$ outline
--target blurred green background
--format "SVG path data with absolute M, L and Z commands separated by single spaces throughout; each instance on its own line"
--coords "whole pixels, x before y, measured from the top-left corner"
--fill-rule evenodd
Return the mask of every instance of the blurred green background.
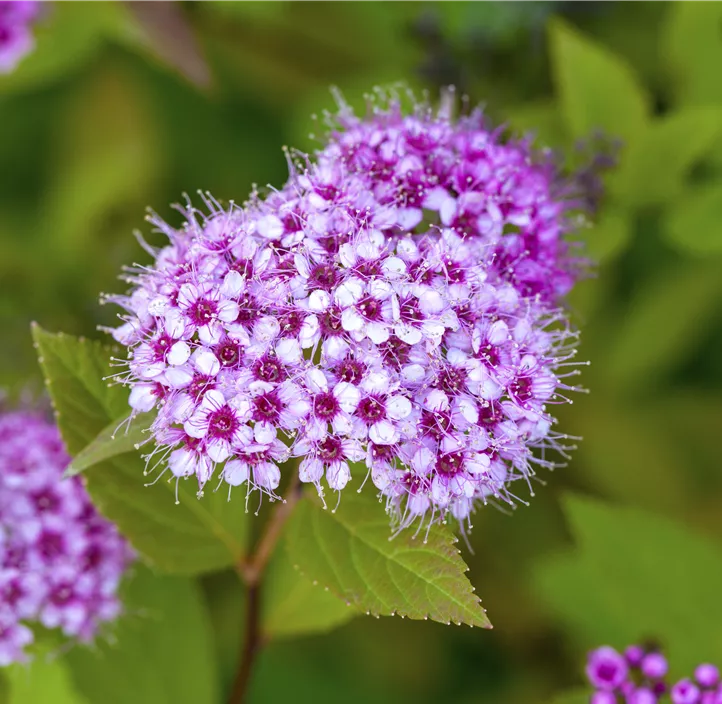
M 520 704 L 548 701 L 553 694 L 579 684 L 585 649 L 605 638 L 623 647 L 625 638 L 684 633 L 685 611 L 676 632 L 667 623 L 672 598 L 685 602 L 685 574 L 673 569 L 677 555 L 664 530 L 631 530 L 614 514 L 596 522 L 597 549 L 611 551 L 609 570 L 585 582 L 574 560 L 600 564 L 595 555 L 584 556 L 579 532 L 564 517 L 562 496 L 571 490 L 651 512 L 701 535 L 710 548 L 691 581 L 722 593 L 715 562 L 722 539 L 722 477 L 718 462 L 722 413 L 722 3 L 422 3 L 208 2 L 128 4 L 97 2 L 49 5 L 37 32 L 37 49 L 11 76 L 0 76 L 0 383 L 13 395 L 42 388 L 27 328 L 34 319 L 48 329 L 92 336 L 114 313 L 97 305 L 99 291 L 120 291 L 119 268 L 145 257 L 131 233 L 142 226 L 147 205 L 173 219 L 170 204 L 201 188 L 221 199 L 243 200 L 254 184 L 282 184 L 287 174 L 282 145 L 311 150 L 322 128 L 312 117 L 334 107 L 328 86 L 335 85 L 357 106 L 372 87 L 400 81 L 433 95 L 450 82 L 514 131 L 535 130 L 542 143 L 573 151 L 575 142 L 599 128 L 623 140 L 619 168 L 609 176 L 597 224 L 580 232 L 599 265 L 593 277 L 580 283 L 569 304 L 582 334 L 581 358 L 592 360 L 582 379 L 592 393 L 559 410 L 561 429 L 584 438 L 568 467 L 544 478 L 532 502 L 509 516 L 487 508 L 476 515 L 469 573 L 496 628 L 490 632 L 394 619 L 358 618 L 330 634 L 271 643 L 262 656 L 253 689 L 253 702 L 473 702 Z M 222 576 L 205 581 L 225 684 L 232 678 L 238 608 L 235 591 Z M 688 645 L 676 644 L 684 660 L 722 658 L 721 623 L 710 613 L 710 654 L 690 632 Z M 651 605 L 647 621 L 614 616 L 631 607 L 635 594 Z M 635 581 L 633 564 L 656 554 L 643 583 Z M 585 585 L 606 595 L 605 574 L 616 584 L 614 597 L 591 599 Z M 693 554 L 683 538 L 678 554 Z

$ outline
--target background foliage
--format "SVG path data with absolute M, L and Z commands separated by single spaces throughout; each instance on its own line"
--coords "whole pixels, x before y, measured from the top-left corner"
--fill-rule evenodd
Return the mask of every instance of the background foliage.
M 593 393 L 558 411 L 565 431 L 585 437 L 569 466 L 546 479 L 533 501 L 510 517 L 492 510 L 478 512 L 466 561 L 495 629 L 491 631 L 398 619 L 353 618 L 370 603 L 348 606 L 302 579 L 282 551 L 273 557 L 263 629 L 269 640 L 254 681 L 253 701 L 347 702 L 541 702 L 578 685 L 585 649 L 604 641 L 620 647 L 633 638 L 656 637 L 666 643 L 680 675 L 698 660 L 722 660 L 722 604 L 722 478 L 717 457 L 722 416 L 722 93 L 722 5 L 715 3 L 185 3 L 159 17 L 119 3 L 59 3 L 49 8 L 38 32 L 38 49 L 10 76 L 0 78 L 0 383 L 13 397 L 42 388 L 28 323 L 93 338 L 113 313 L 96 305 L 98 291 L 120 290 L 119 267 L 144 257 L 131 234 L 149 204 L 167 218 L 182 192 L 209 188 L 218 198 L 242 200 L 254 184 L 281 184 L 287 174 L 281 144 L 311 149 L 320 127 L 310 116 L 334 105 L 327 88 L 334 83 L 357 105 L 372 86 L 401 80 L 432 91 L 450 82 L 515 130 L 535 129 L 541 142 L 573 150 L 575 141 L 600 128 L 622 139 L 619 168 L 609 176 L 597 226 L 580 233 L 601 265 L 575 292 L 571 308 L 583 332 L 581 358 L 593 360 L 583 379 Z M 87 481 L 96 503 L 115 519 L 143 536 L 151 565 L 177 573 L 159 578 L 140 566 L 128 584 L 129 615 L 96 653 L 77 648 L 58 659 L 6 672 L 0 694 L 13 704 L 44 700 L 72 704 L 131 700 L 181 703 L 222 701 L 236 664 L 244 597 L 233 574 L 215 570 L 231 559 L 209 534 L 222 525 L 231 550 L 243 550 L 253 518 L 226 513 L 225 505 L 175 511 L 176 527 L 154 523 L 158 502 L 174 498 L 146 489 L 123 453 L 90 470 Z M 72 418 L 79 451 L 123 411 L 103 384 L 87 390 L 86 418 Z M 43 359 L 73 383 L 72 364 L 95 364 L 92 342 L 82 354 L 55 340 Z M 118 497 L 134 494 L 133 515 L 127 515 Z M 312 503 L 293 520 L 314 522 Z

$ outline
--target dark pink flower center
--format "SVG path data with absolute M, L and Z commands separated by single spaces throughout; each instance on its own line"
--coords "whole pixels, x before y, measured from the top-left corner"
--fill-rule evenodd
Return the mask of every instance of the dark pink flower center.
M 188 312 L 188 316 L 196 326 L 200 326 L 208 324 L 213 318 L 217 309 L 217 303 L 208 299 L 199 299 L 190 306 Z
M 201 375 L 195 375 L 191 383 L 187 388 L 189 394 L 193 396 L 197 400 L 207 391 L 215 388 L 215 381 L 213 377 Z
M 338 275 L 336 270 L 332 264 L 319 264 L 311 270 L 309 277 L 310 288 L 319 288 L 325 290 L 330 290 L 336 283 L 338 279 Z
M 408 323 L 421 322 L 424 318 L 424 317 L 419 308 L 418 299 L 411 297 L 400 302 L 399 312 L 400 314 L 400 319 Z
M 367 296 L 362 298 L 357 305 L 358 310 L 365 319 L 372 322 L 381 320 L 382 306 L 382 302 L 371 296 Z
M 229 439 L 239 427 L 239 422 L 235 414 L 231 408 L 227 405 L 209 414 L 208 418 L 209 432 L 213 438 Z
M 455 395 L 463 391 L 465 387 L 466 371 L 452 366 L 447 366 L 438 374 L 437 381 L 437 386 L 447 393 Z
M 358 405 L 357 413 L 363 420 L 369 424 L 382 420 L 386 417 L 386 411 L 384 403 L 376 397 L 366 397 Z
M 338 374 L 341 380 L 345 382 L 354 384 L 359 382 L 363 378 L 364 366 L 359 362 L 351 358 L 347 358 L 338 366 Z
M 64 583 L 55 587 L 50 594 L 50 601 L 56 606 L 64 606 L 72 601 L 74 594 L 71 584 Z
M 284 376 L 284 367 L 278 359 L 265 354 L 264 356 L 254 362 L 252 369 L 254 375 L 256 379 L 269 383 L 278 383 Z
M 436 469 L 439 474 L 446 477 L 452 477 L 462 470 L 464 461 L 463 453 L 448 453 L 439 456 L 436 463 Z
M 51 560 L 60 556 L 64 551 L 64 542 L 61 534 L 52 531 L 44 530 L 39 537 L 36 544 L 37 551 L 46 559 Z
M 413 495 L 419 493 L 427 491 L 427 482 L 425 482 L 423 478 L 415 474 L 409 472 L 404 475 L 401 481 L 406 488 L 409 494 Z
M 273 422 L 277 421 L 283 406 L 276 392 L 270 392 L 254 398 L 254 420 L 258 421 Z
M 324 462 L 331 462 L 343 459 L 342 443 L 338 438 L 331 436 L 327 436 L 317 447 L 317 457 Z
M 249 323 L 256 319 L 260 313 L 259 308 L 255 300 L 248 293 L 244 293 L 238 301 L 239 309 L 238 315 L 235 322 L 242 323 Z
M 229 340 L 221 345 L 217 352 L 217 355 L 222 365 L 226 367 L 232 367 L 237 365 L 240 359 L 241 353 L 241 347 L 236 343 Z
M 340 409 L 338 401 L 332 392 L 326 392 L 317 395 L 314 399 L 314 411 L 316 416 L 321 419 L 326 420 L 334 418 Z
M 343 333 L 340 312 L 337 308 L 333 307 L 328 309 L 320 316 L 319 321 L 321 333 L 325 337 L 330 337 L 339 335 Z
M 32 494 L 32 498 L 38 511 L 41 513 L 57 511 L 60 505 L 60 501 L 57 495 L 49 489 L 44 489 Z
M 285 337 L 294 337 L 298 335 L 301 329 L 303 321 L 301 316 L 297 311 L 293 310 L 279 317 L 279 320 L 281 335 Z
M 380 275 L 381 270 L 381 263 L 377 260 L 364 260 L 354 267 L 354 271 L 360 276 L 364 278 L 369 278 Z
M 477 355 L 488 367 L 496 367 L 500 361 L 499 349 L 495 346 L 488 343 L 481 346 Z
M 436 438 L 440 438 L 446 436 L 450 431 L 452 427 L 451 419 L 448 413 L 433 413 L 425 410 L 422 414 L 420 426 L 424 432 Z
M 411 346 L 392 334 L 388 341 L 378 346 L 380 352 L 385 363 L 398 370 L 409 361 L 410 356 Z
M 510 386 L 510 391 L 521 403 L 529 400 L 533 397 L 532 384 L 532 380 L 528 377 L 517 377 L 515 381 Z
M 479 406 L 479 419 L 482 424 L 487 425 L 495 425 L 503 420 L 504 415 L 500 406 L 493 403 L 487 403 L 489 404 Z
M 382 445 L 370 444 L 372 458 L 375 461 L 391 463 L 395 458 L 395 453 L 393 447 L 389 445 Z
M 152 341 L 151 345 L 156 361 L 163 361 L 171 346 L 174 344 L 175 340 L 165 333 L 162 333 L 157 339 Z

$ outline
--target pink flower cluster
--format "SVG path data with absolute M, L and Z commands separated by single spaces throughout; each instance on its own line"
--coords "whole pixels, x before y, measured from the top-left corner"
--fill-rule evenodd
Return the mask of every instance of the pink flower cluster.
M 667 676 L 669 667 L 667 660 L 662 653 L 632 644 L 621 654 L 611 646 L 603 646 L 589 653 L 586 670 L 587 678 L 595 690 L 590 699 L 591 704 L 659 704 L 666 702 L 672 704 L 722 704 L 722 684 L 718 667 L 708 663 L 700 664 L 695 670 L 693 679 L 686 678 L 670 683 Z
M 35 43 L 32 31 L 32 26 L 40 11 L 41 3 L 33 0 L 0 0 L 0 74 L 12 72 L 20 60 L 34 49 Z
M 205 213 L 189 205 L 181 209 L 185 222 L 177 229 L 153 215 L 150 219 L 171 243 L 152 253 L 154 265 L 129 270 L 130 294 L 107 297 L 127 311 L 113 337 L 129 349 L 130 404 L 135 414 L 158 408 L 151 431 L 157 447 L 149 458 L 179 477 L 196 477 L 201 489 L 212 479 L 277 496 L 283 461 L 298 456 L 300 481 L 343 491 L 353 471 L 370 476 L 400 526 L 422 517 L 466 519 L 477 500 L 513 501 L 511 482 L 532 477 L 535 466 L 554 466 L 546 450 L 564 450 L 548 406 L 562 401 L 577 338 L 557 304 L 573 285 L 580 267 L 564 237 L 570 229 L 570 203 L 552 162 L 525 142 L 505 141 L 499 132 L 488 131 L 479 112 L 455 120 L 422 104 L 406 116 L 393 98 L 376 106 L 368 118 L 357 118 L 343 105 L 326 143 L 313 162 L 300 154 L 292 162 L 288 184 L 262 198 L 256 194 L 242 207 L 224 207 L 207 195 Z
M 0 415 L 0 666 L 27 659 L 26 649 L 33 641 L 33 632 L 27 624 L 38 623 L 47 628 L 60 629 L 65 635 L 85 641 L 93 638 L 101 624 L 116 618 L 121 608 L 117 595 L 119 582 L 132 557 L 130 548 L 114 527 L 96 512 L 78 478 L 62 479 L 62 473 L 69 461 L 56 428 L 35 413 L 15 412 Z

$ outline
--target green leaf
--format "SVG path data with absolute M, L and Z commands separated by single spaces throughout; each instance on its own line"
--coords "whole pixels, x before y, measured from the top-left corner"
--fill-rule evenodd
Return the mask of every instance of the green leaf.
M 661 638 L 675 668 L 682 672 L 690 671 L 700 660 L 716 661 L 722 658 L 722 631 L 714 625 L 722 622 L 722 603 L 718 597 L 722 588 L 722 551 L 713 543 L 666 518 L 639 509 L 612 506 L 587 498 L 568 496 L 564 502 L 564 508 L 578 547 L 573 555 L 548 561 L 539 566 L 536 580 L 540 593 L 565 622 L 589 646 L 607 643 L 619 646 L 651 637 Z
M 127 585 L 124 598 L 125 614 L 120 618 L 107 641 L 100 640 L 93 649 L 77 647 L 68 652 L 66 659 L 76 687 L 89 701 L 107 704 L 127 704 L 132 701 L 138 704 L 212 704 L 219 701 L 217 674 L 212 645 L 211 625 L 200 590 L 193 580 L 185 578 L 155 575 L 140 566 Z
M 685 104 L 704 105 L 722 105 L 722 85 L 719 74 L 719 67 L 722 63 L 722 37 L 719 32 L 722 21 L 722 5 L 715 3 L 678 2 L 670 6 L 667 13 L 667 21 L 661 39 L 661 51 L 659 55 L 665 57 L 672 76 L 672 84 L 676 97 Z
M 32 334 L 39 359 L 56 412 L 56 417 L 68 452 L 75 456 L 102 431 L 112 420 L 129 413 L 128 394 L 121 386 L 114 385 L 105 380 L 113 371 L 110 365 L 111 351 L 97 342 L 60 333 L 52 335 L 33 323 Z
M 294 568 L 285 549 L 281 547 L 275 551 L 263 580 L 263 592 L 262 605 L 263 609 L 262 626 L 264 634 L 272 639 L 327 632 L 359 615 L 359 610 L 318 585 L 313 583 Z
M 708 329 L 707 324 L 717 307 L 722 290 L 719 261 L 712 261 L 690 265 L 679 264 L 672 271 L 663 271 L 640 290 L 625 306 L 623 319 L 616 327 L 612 346 L 605 358 L 606 380 L 627 393 L 655 383 L 662 374 L 667 373 L 686 358 Z
M 54 704 L 91 704 L 88 700 L 79 693 L 73 685 L 66 666 L 64 662 L 50 655 L 38 655 L 29 666 L 17 665 L 10 666 L 6 669 L 9 693 L 8 704 L 28 704 L 50 702 Z
M 691 168 L 709 152 L 722 131 L 722 110 L 715 108 L 687 108 L 653 121 L 641 137 L 629 145 L 621 170 L 612 181 L 615 194 L 623 203 L 637 207 L 663 204 L 679 197 L 683 189 L 685 180 Z
M 193 574 L 216 570 L 239 563 L 244 557 L 248 518 L 242 501 L 228 501 L 224 492 L 211 492 L 201 499 L 196 498 L 195 481 L 158 480 L 151 486 L 144 486 L 145 463 L 136 450 L 117 455 L 106 448 L 109 458 L 84 471 L 83 479 L 96 507 L 112 521 L 150 563 L 166 572 Z M 34 325 L 33 335 L 63 438 L 71 455 L 78 455 L 128 409 L 126 390 L 102 380 L 111 373 L 109 350 L 98 343 L 62 334 L 53 335 Z M 179 504 L 173 499 L 178 491 Z M 124 443 L 118 435 L 115 442 Z
M 415 619 L 430 619 L 445 623 L 466 623 L 473 626 L 490 627 L 490 623 L 465 573 L 468 569 L 455 546 L 456 539 L 448 529 L 433 525 L 426 538 L 426 528 L 415 538 L 412 530 L 406 530 L 392 539 L 388 517 L 371 491 L 361 493 L 347 492 L 336 511 L 324 510 L 317 497 L 309 495 L 298 504 L 286 532 L 290 560 L 302 573 L 346 601 L 372 614 L 385 615 L 397 614 Z
M 663 233 L 669 242 L 682 251 L 700 255 L 722 252 L 722 182 L 718 182 L 688 190 L 684 196 L 674 201 L 667 213 L 663 226 Z
M 141 445 L 148 440 L 148 433 L 153 419 L 147 414 L 140 414 L 129 420 L 127 408 L 123 415 L 110 423 L 87 445 L 77 454 L 65 471 L 65 476 L 74 476 L 102 462 L 121 455 L 138 450 Z
M 648 119 L 650 100 L 625 61 L 560 20 L 556 19 L 550 23 L 550 34 L 552 69 L 556 87 L 561 101 L 563 115 L 568 129 L 575 138 L 585 137 L 595 130 L 601 129 L 611 136 L 623 138 L 627 144 L 631 144 L 643 133 Z

